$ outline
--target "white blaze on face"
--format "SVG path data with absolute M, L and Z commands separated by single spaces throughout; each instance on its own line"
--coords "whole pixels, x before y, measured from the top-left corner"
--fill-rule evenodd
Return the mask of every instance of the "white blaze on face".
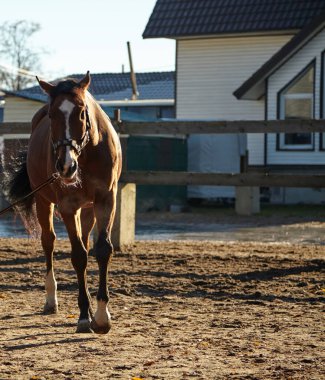
M 65 120 L 66 129 L 65 130 L 65 139 L 70 140 L 71 138 L 69 123 L 69 119 L 72 112 L 75 106 L 73 103 L 68 100 L 65 99 L 62 103 L 59 108 L 62 112 L 64 114 Z M 69 146 L 65 147 L 66 151 L 65 158 L 64 169 L 63 173 L 65 174 L 69 169 L 70 168 L 73 161 L 71 154 L 71 151 Z

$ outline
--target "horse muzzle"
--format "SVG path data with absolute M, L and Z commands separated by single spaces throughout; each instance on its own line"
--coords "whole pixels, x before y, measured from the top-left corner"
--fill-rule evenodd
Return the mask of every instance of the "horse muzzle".
M 77 178 L 78 164 L 76 160 L 71 160 L 68 164 L 64 162 L 59 158 L 56 163 L 56 169 L 64 183 L 71 183 L 75 182 Z

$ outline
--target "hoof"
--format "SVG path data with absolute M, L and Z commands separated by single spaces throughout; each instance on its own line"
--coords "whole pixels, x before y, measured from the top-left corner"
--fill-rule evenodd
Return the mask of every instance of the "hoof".
M 79 320 L 78 323 L 76 331 L 76 333 L 93 333 L 94 331 L 92 330 L 90 320 L 84 319 L 83 320 Z
M 95 333 L 100 334 L 106 334 L 110 331 L 111 327 L 111 322 L 112 321 L 108 320 L 108 323 L 104 325 L 98 325 L 94 319 L 93 319 L 91 323 L 91 328 Z
M 47 315 L 52 314 L 57 314 L 58 312 L 58 306 L 57 304 L 51 305 L 47 302 L 46 302 L 43 309 L 43 313 Z

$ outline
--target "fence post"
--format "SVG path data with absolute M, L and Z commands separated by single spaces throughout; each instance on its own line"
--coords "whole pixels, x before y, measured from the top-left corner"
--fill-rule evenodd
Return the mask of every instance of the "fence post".
M 135 230 L 136 208 L 136 184 L 132 183 L 120 183 L 118 185 L 118 190 L 116 204 L 116 213 L 112 231 L 112 241 L 113 245 L 116 249 L 120 249 L 124 246 L 132 244 L 135 239 Z M 122 172 L 127 171 L 127 154 L 128 136 L 120 136 L 120 139 L 122 151 Z M 115 112 L 115 119 L 120 121 L 120 116 L 119 112 Z
M 133 243 L 135 239 L 135 224 L 136 202 L 136 185 L 133 183 L 120 183 L 118 186 L 117 202 L 116 209 L 116 213 L 112 233 L 112 241 L 113 245 L 116 249 L 120 249 L 124 246 L 129 245 Z
M 0 177 L 1 181 L 3 180 L 4 164 L 3 160 L 4 156 L 4 140 L 3 135 L 0 135 Z M 0 190 L 0 209 L 3 209 L 6 205 L 6 201 L 3 193 Z
M 255 187 L 237 186 L 236 191 L 235 210 L 238 215 L 250 215 L 255 214 L 260 212 L 260 187 Z M 244 173 L 247 172 L 248 166 L 248 151 L 245 147 L 245 154 L 241 150 L 240 161 L 240 173 Z M 244 143 L 246 146 L 246 141 Z
M 255 214 L 260 212 L 260 202 L 259 198 L 260 196 L 260 192 L 259 187 L 236 187 L 236 195 L 235 210 L 238 215 L 250 215 Z

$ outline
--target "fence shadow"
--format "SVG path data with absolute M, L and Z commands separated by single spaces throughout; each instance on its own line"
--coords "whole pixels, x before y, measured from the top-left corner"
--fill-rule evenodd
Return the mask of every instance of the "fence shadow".
M 234 274 L 203 274 L 180 272 L 182 273 L 174 273 L 167 271 L 150 271 L 150 270 L 127 273 L 126 271 L 118 271 L 119 274 L 137 278 L 151 278 L 147 283 L 141 282 L 132 287 L 132 291 L 138 296 L 146 296 L 156 298 L 161 298 L 171 296 L 175 296 L 183 298 L 205 298 L 215 300 L 222 300 L 229 299 L 246 301 L 248 303 L 254 303 L 263 305 L 266 302 L 272 302 L 276 300 L 289 303 L 303 302 L 308 303 L 313 303 L 318 302 L 325 303 L 325 297 L 316 295 L 314 296 L 307 295 L 297 297 L 289 294 L 287 289 L 272 291 L 272 285 L 277 286 L 281 278 L 297 275 L 304 273 L 314 273 L 319 280 L 313 279 L 314 284 L 319 282 L 320 286 L 322 281 L 321 276 L 325 268 L 325 262 L 322 260 L 314 260 L 303 265 L 299 266 L 294 266 L 287 268 L 269 268 L 265 270 L 259 270 Z M 301 278 L 296 278 L 294 282 L 291 282 L 293 288 L 299 288 L 305 286 L 304 282 L 301 282 Z M 179 280 L 174 288 L 165 283 L 164 279 Z M 112 294 L 124 294 L 125 290 L 122 288 L 112 288 Z M 274 282 L 267 285 L 268 292 L 265 294 L 265 282 Z M 133 284 L 133 278 L 129 281 Z

